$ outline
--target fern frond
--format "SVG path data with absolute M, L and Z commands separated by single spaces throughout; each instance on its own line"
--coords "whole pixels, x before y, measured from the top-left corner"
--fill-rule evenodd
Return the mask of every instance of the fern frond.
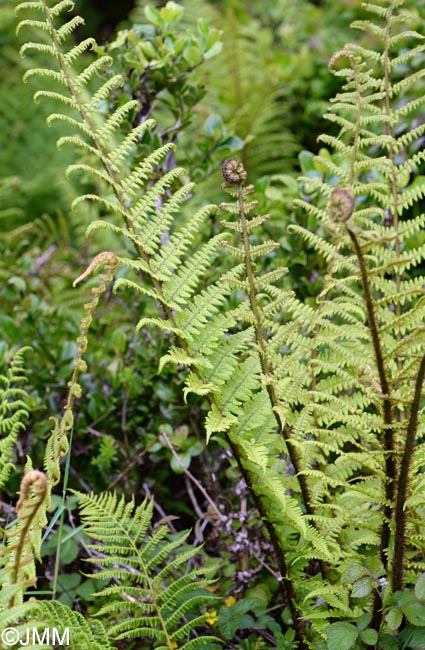
M 34 635 L 32 630 L 40 630 L 39 636 L 35 638 L 35 644 L 26 646 L 31 650 L 35 650 L 39 646 L 38 639 L 44 639 L 53 644 L 67 645 L 74 650 L 113 650 L 114 646 L 111 642 L 103 624 L 96 619 L 88 619 L 78 612 L 58 601 L 40 600 L 36 602 L 29 602 L 25 612 L 27 620 L 31 615 L 31 622 L 28 626 L 30 630 L 29 639 Z M 45 630 L 49 630 L 49 635 L 46 639 Z
M 162 525 L 155 532 L 150 528 L 154 503 L 146 501 L 136 508 L 133 501 L 127 503 L 111 493 L 97 497 L 79 494 L 82 520 L 87 534 L 97 541 L 90 547 L 106 554 L 98 561 L 104 568 L 95 575 L 110 580 L 119 575 L 120 584 L 108 586 L 97 595 L 108 595 L 108 601 L 99 612 L 99 616 L 116 612 L 125 620 L 114 624 L 108 632 L 110 636 L 120 639 L 128 638 L 147 637 L 155 639 L 168 649 L 173 647 L 174 640 L 180 647 L 187 650 L 194 628 L 206 623 L 207 613 L 193 618 L 193 612 L 216 599 L 206 588 L 211 582 L 206 572 L 198 568 L 186 570 L 187 563 L 194 558 L 198 550 L 184 545 L 188 534 L 180 535 L 173 540 L 168 539 L 168 528 Z M 121 598 L 132 589 L 144 596 L 132 602 Z M 212 640 L 211 636 L 200 635 L 204 642 Z
M 13 466 L 11 462 L 13 455 L 13 449 L 17 442 L 19 432 L 26 427 L 24 423 L 28 416 L 27 394 L 21 386 L 26 380 L 24 368 L 24 356 L 31 348 L 22 348 L 16 352 L 7 371 L 6 375 L 0 374 L 0 483 L 0 490 L 5 486 Z
M 17 511 L 17 523 L 8 530 L 7 547 L 2 549 L 2 568 L 0 572 L 0 582 L 3 588 L 0 603 L 4 607 L 4 600 L 8 599 L 7 607 L 11 609 L 22 604 L 25 591 L 28 587 L 34 585 L 36 580 L 35 575 L 34 554 L 38 555 L 41 544 L 41 532 L 44 525 L 48 494 L 48 483 L 45 474 L 37 470 L 29 469 L 21 480 L 20 497 L 16 507 Z
M 389 550 L 393 542 L 393 589 L 400 589 L 406 530 L 415 517 L 413 504 L 410 514 L 401 505 L 408 482 L 414 475 L 406 449 L 413 444 L 413 434 L 401 440 L 400 433 L 416 426 L 404 416 L 407 407 L 418 418 L 418 387 L 423 367 L 419 343 L 425 311 L 421 291 L 421 280 L 417 281 L 411 270 L 423 261 L 423 244 L 420 237 L 406 245 L 405 232 L 417 233 L 423 216 L 417 214 L 424 192 L 420 169 L 424 154 L 416 149 L 424 129 L 415 122 L 415 113 L 423 104 L 423 93 L 411 96 L 413 86 L 420 83 L 425 71 L 414 69 L 415 56 L 421 57 L 424 50 L 423 36 L 405 27 L 408 16 L 402 9 L 403 1 L 382 0 L 379 4 L 367 3 L 363 6 L 374 14 L 374 19 L 355 21 L 352 26 L 371 35 L 377 44 L 373 51 L 366 46 L 348 45 L 331 59 L 330 69 L 346 83 L 333 102 L 326 117 L 340 129 L 337 135 L 323 139 L 336 152 L 327 158 L 321 155 L 317 160 L 324 172 L 323 178 L 303 180 L 316 195 L 315 208 L 306 203 L 304 209 L 318 218 L 337 244 L 329 243 L 326 237 L 297 228 L 298 232 L 329 260 L 330 267 L 318 312 L 330 321 L 337 318 L 351 325 L 337 328 L 341 333 L 340 361 L 334 358 L 331 365 L 323 361 L 339 348 L 325 334 L 333 330 L 318 317 L 310 330 L 323 350 L 312 355 L 314 384 L 328 395 L 330 388 L 340 403 L 340 416 L 315 407 L 313 412 L 336 431 L 341 430 L 343 440 L 355 431 L 354 419 L 343 415 L 347 389 L 359 424 L 366 409 L 378 410 L 367 437 L 376 448 L 373 464 L 360 453 L 343 452 L 334 466 L 333 476 L 343 483 L 356 476 L 356 490 L 345 492 L 344 499 L 353 498 L 358 488 L 371 499 L 374 490 L 382 511 L 368 534 L 378 536 L 381 564 L 387 568 Z M 307 417 L 300 428 L 324 443 L 324 436 Z M 358 358 L 373 358 L 366 373 L 357 371 L 353 354 L 356 349 Z M 357 381 L 339 385 L 337 377 L 342 378 L 343 358 L 348 374 L 357 374 Z M 402 63 L 408 70 L 401 81 L 392 77 Z M 365 472 L 376 474 L 377 483 L 371 492 Z M 345 305 L 348 297 L 356 307 L 352 321 Z M 365 338 L 364 321 L 369 329 L 369 341 Z M 390 521 L 396 529 L 392 543 Z M 395 486 L 399 505 L 394 510 Z M 399 457 L 401 447 L 405 449 L 403 462 Z M 381 618 L 375 601 L 375 618 Z M 358 481 L 359 473 L 364 473 L 364 482 Z M 363 308 L 357 301 L 363 294 Z

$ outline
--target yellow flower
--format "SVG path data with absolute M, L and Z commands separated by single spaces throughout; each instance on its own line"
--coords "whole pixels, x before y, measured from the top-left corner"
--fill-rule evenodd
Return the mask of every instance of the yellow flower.
M 215 610 L 208 610 L 204 613 L 209 616 L 206 618 L 206 622 L 211 625 L 213 625 L 217 622 L 218 618 L 217 611 Z
M 224 602 L 227 607 L 229 607 L 233 605 L 237 602 L 234 596 L 229 596 Z
M 174 641 L 172 641 L 170 646 L 169 647 L 173 650 L 178 650 L 178 646 L 176 642 Z

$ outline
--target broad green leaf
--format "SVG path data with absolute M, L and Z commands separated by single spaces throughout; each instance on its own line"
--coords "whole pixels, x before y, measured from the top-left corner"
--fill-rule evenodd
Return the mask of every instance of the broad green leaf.
M 191 47 L 186 48 L 184 52 L 184 57 L 189 64 L 193 66 L 197 66 L 202 60 L 203 56 L 202 52 L 199 47 L 193 46 L 189 46 Z
M 355 626 L 346 622 L 339 622 L 331 625 L 326 629 L 328 650 L 350 650 L 354 645 L 358 636 L 359 632 Z
M 353 582 L 367 575 L 367 571 L 363 566 L 359 565 L 353 565 L 346 568 L 343 572 L 341 576 L 341 584 L 348 584 Z
M 390 609 L 388 613 L 386 614 L 385 619 L 389 628 L 394 631 L 400 627 L 403 618 L 403 614 L 401 609 L 395 607 Z
M 376 645 L 378 638 L 378 634 L 376 630 L 372 629 L 365 629 L 367 630 L 363 630 L 360 634 L 360 639 L 367 645 L 372 646 Z
M 425 605 L 419 602 L 413 602 L 406 605 L 402 606 L 402 610 L 408 621 L 412 624 L 420 627 L 425 625 Z
M 177 24 L 181 19 L 183 15 L 184 11 L 182 6 L 174 2 L 170 1 L 159 11 L 161 16 L 169 26 L 173 26 Z
M 372 619 L 371 615 L 366 613 L 361 615 L 357 622 L 357 628 L 360 630 L 364 630 L 369 624 Z
M 414 590 L 415 595 L 418 600 L 425 601 L 425 572 L 418 577 L 418 578 L 415 585 Z
M 151 5 L 147 5 L 144 9 L 144 12 L 147 19 L 156 26 L 163 28 L 165 25 L 164 26 L 164 21 L 161 16 L 159 11 L 158 11 L 153 7 Z
M 207 59 L 211 58 L 217 54 L 222 50 L 223 44 L 222 42 L 216 42 L 206 51 L 204 55 L 205 59 Z
M 369 595 L 371 593 L 373 586 L 373 579 L 369 576 L 364 576 L 353 583 L 351 595 L 354 598 L 362 598 Z

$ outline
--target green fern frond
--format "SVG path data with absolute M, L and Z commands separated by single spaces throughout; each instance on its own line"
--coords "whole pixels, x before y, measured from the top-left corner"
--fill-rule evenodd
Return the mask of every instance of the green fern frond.
M 188 534 L 180 534 L 173 540 L 169 539 L 168 526 L 161 526 L 156 530 L 151 529 L 153 503 L 146 501 L 136 508 L 133 501 L 127 503 L 111 493 L 97 497 L 79 494 L 82 519 L 87 535 L 97 541 L 89 547 L 106 555 L 95 559 L 103 568 L 95 576 L 109 581 L 118 578 L 119 582 L 103 589 L 98 595 L 108 597 L 108 602 L 98 611 L 98 616 L 117 615 L 123 621 L 114 623 L 108 631 L 109 636 L 117 639 L 146 637 L 155 639 L 164 649 L 171 649 L 176 642 L 182 650 L 190 649 L 193 630 L 205 624 L 208 614 L 194 615 L 216 598 L 205 588 L 211 584 L 206 571 L 198 568 L 187 570 L 187 563 L 194 558 L 199 550 L 184 545 Z M 209 635 L 200 635 L 204 642 L 216 640 Z M 125 594 L 137 596 L 135 600 L 123 599 Z
M 28 602 L 24 611 L 28 626 L 21 625 L 17 628 L 25 640 L 25 645 L 31 650 L 35 650 L 41 646 L 40 639 L 49 644 L 41 647 L 54 647 L 65 644 L 73 650 L 113 650 L 115 646 L 111 642 L 104 625 L 96 619 L 84 617 L 80 612 L 74 611 L 69 607 L 58 601 L 39 600 L 35 602 Z M 15 618 L 15 621 L 23 619 Z
M 376 47 L 374 52 L 364 46 L 347 46 L 330 61 L 331 70 L 346 81 L 343 89 L 332 103 L 327 118 L 340 127 L 338 135 L 323 138 L 336 152 L 332 157 L 321 156 L 317 159 L 325 173 L 319 180 L 303 179 L 316 197 L 316 208 L 305 202 L 305 209 L 318 218 L 337 244 L 330 244 L 320 235 L 296 230 L 329 260 L 331 271 L 326 279 L 319 312 L 329 318 L 339 317 L 348 322 L 347 315 L 338 308 L 332 312 L 337 297 L 349 296 L 359 310 L 357 319 L 368 324 L 369 342 L 355 322 L 344 330 L 346 338 L 340 350 L 340 357 L 350 360 L 347 368 L 364 386 L 351 387 L 366 400 L 358 400 L 359 421 L 369 398 L 382 423 L 371 420 L 370 434 L 376 432 L 374 463 L 366 462 L 361 454 L 344 453 L 335 465 L 341 482 L 357 475 L 356 488 L 362 486 L 358 472 L 373 472 L 381 492 L 375 495 L 381 505 L 382 519 L 376 518 L 374 534 L 380 535 L 380 555 L 383 566 L 387 566 L 391 534 L 390 519 L 394 528 L 393 589 L 400 588 L 403 571 L 404 542 L 418 523 L 415 498 L 411 502 L 412 510 L 401 505 L 408 496 L 408 484 L 415 481 L 415 471 L 411 464 L 420 410 L 418 406 L 418 382 L 422 381 L 424 363 L 419 341 L 425 315 L 421 280 L 411 272 L 422 263 L 424 251 L 421 237 L 408 238 L 407 233 L 418 234 L 423 216 L 416 214 L 425 191 L 419 171 L 423 156 L 415 147 L 424 130 L 415 123 L 417 112 L 423 104 L 423 93 L 409 101 L 411 90 L 423 78 L 423 70 L 415 70 L 414 51 L 419 59 L 423 56 L 423 36 L 404 27 L 409 18 L 403 8 L 404 2 L 383 1 L 378 5 L 365 5 L 376 17 L 372 20 L 356 21 L 353 26 L 371 35 Z M 336 346 L 322 337 L 328 327 L 322 322 L 311 330 L 317 341 L 336 351 Z M 371 360 L 360 374 L 348 352 L 347 343 L 358 356 Z M 332 418 L 329 413 L 324 420 L 337 430 L 343 420 L 350 429 L 354 425 L 344 416 Z M 320 355 L 314 355 L 314 362 L 322 371 L 335 373 L 342 363 L 334 359 L 335 369 L 326 368 Z M 397 68 L 403 62 L 409 69 L 400 82 L 396 80 Z M 400 449 L 404 449 L 403 461 L 399 460 Z M 354 498 L 354 490 L 347 492 L 347 497 Z M 317 375 L 317 386 L 325 387 Z M 363 308 L 357 298 L 363 294 Z M 397 486 L 397 506 L 393 506 Z M 403 431 L 411 434 L 403 439 Z M 343 256 L 349 263 L 341 263 Z
M 2 489 L 6 484 L 13 466 L 11 462 L 13 455 L 13 450 L 17 442 L 18 435 L 21 430 L 25 428 L 24 422 L 28 417 L 28 404 L 27 406 L 28 395 L 21 386 L 26 380 L 24 365 L 24 359 L 25 353 L 31 349 L 27 347 L 21 349 L 16 352 L 7 371 L 6 375 L 0 374 L 0 489 Z

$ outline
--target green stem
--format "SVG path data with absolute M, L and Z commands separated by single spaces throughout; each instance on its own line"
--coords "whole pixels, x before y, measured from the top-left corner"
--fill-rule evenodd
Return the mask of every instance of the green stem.
M 71 454 L 73 433 L 73 429 L 71 428 L 69 440 L 69 452 L 67 455 L 64 475 L 61 506 L 62 510 L 59 522 L 58 537 L 56 549 L 54 573 L 52 589 L 52 600 L 56 599 L 57 588 L 60 566 L 60 559 L 62 540 L 65 510 L 66 496 L 68 485 Z

